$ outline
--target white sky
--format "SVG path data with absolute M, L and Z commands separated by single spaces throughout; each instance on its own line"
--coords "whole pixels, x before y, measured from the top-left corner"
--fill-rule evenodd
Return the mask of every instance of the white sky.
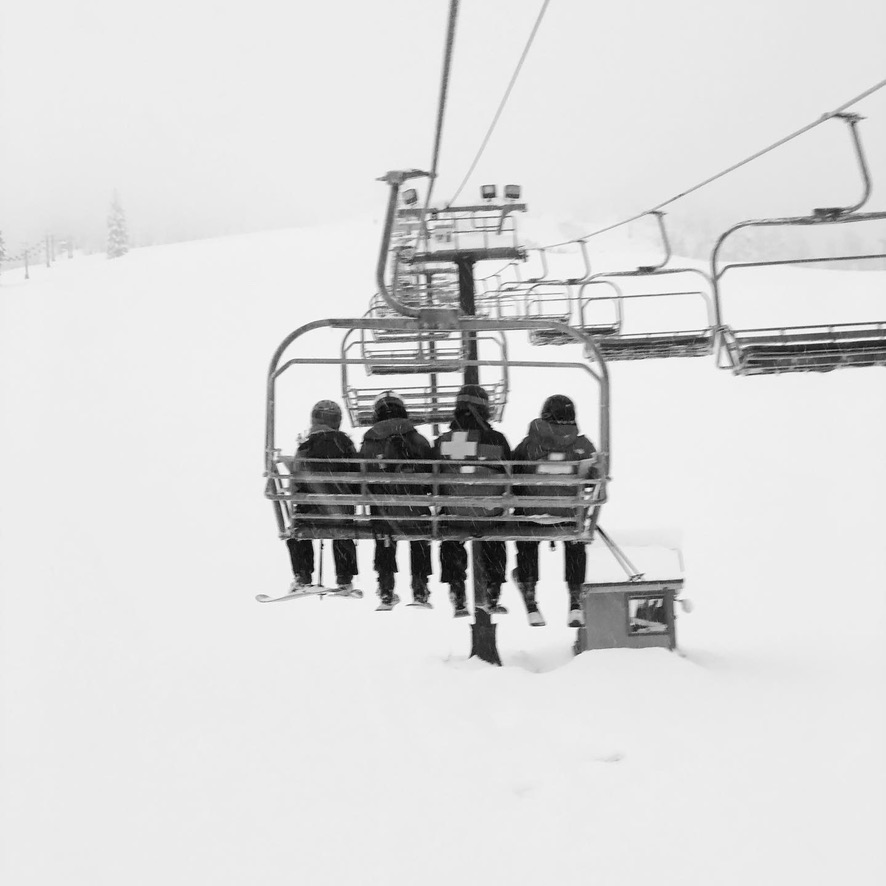
M 447 14 L 448 0 L 218 3 L 207 0 L 157 0 L 146 6 L 112 0 L 32 0 L 4 4 L 0 15 L 0 227 L 9 246 L 52 230 L 102 233 L 112 190 L 119 189 L 135 239 L 144 242 L 301 224 L 354 215 L 380 215 L 387 194 L 374 178 L 399 165 L 429 167 Z M 472 196 L 481 182 L 521 182 L 532 213 L 591 221 L 615 220 L 650 207 L 790 132 L 886 77 L 886 5 L 880 0 L 750 0 L 741 4 L 698 0 L 603 3 L 586 0 L 553 0 L 501 122 L 464 195 Z M 449 197 L 466 171 L 497 106 L 540 8 L 541 0 L 462 0 L 436 196 Z M 854 201 L 860 188 L 843 127 L 833 121 L 677 207 L 683 219 L 717 212 L 729 221 L 752 215 L 783 214 Z M 858 106 L 876 185 L 886 174 L 886 88 Z

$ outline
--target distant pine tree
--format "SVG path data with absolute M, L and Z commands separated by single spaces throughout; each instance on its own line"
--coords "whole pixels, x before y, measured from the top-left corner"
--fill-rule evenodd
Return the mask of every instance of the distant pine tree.
M 129 251 L 129 240 L 126 219 L 117 193 L 115 190 L 108 219 L 107 258 L 120 257 Z

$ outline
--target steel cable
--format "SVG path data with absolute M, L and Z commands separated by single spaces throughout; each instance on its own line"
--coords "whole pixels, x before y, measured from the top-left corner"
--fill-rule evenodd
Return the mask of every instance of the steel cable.
M 545 13 L 550 0 L 544 0 L 531 32 L 509 83 L 492 121 L 480 146 L 467 172 L 452 198 L 447 202 L 447 208 L 453 204 L 460 194 L 474 170 L 488 143 L 506 104 L 530 49 Z
M 844 111 L 885 86 L 886 78 L 841 105 L 832 111 L 827 112 L 817 119 L 716 174 L 664 201 L 650 208 L 621 221 L 576 238 L 548 245 L 542 248 L 555 248 L 591 238 L 628 224 L 665 207 L 715 181 L 794 139 Z

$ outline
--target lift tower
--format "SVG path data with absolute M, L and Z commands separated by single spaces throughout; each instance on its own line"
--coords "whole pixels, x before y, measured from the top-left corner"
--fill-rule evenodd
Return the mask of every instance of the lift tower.
M 514 185 L 505 185 L 503 201 L 499 201 L 496 187 L 487 185 L 481 191 L 484 202 L 472 205 L 432 208 L 409 205 L 396 209 L 399 187 L 406 178 L 423 174 L 415 170 L 403 173 L 389 172 L 383 179 L 392 186 L 382 252 L 392 251 L 393 267 L 392 279 L 396 285 L 400 267 L 404 266 L 425 280 L 432 280 L 435 272 L 456 267 L 458 283 L 458 314 L 463 317 L 476 317 L 475 266 L 480 261 L 525 261 L 526 250 L 518 245 L 514 213 L 527 210 L 526 204 L 519 202 L 520 188 Z M 472 629 L 472 656 L 500 665 L 495 639 L 496 627 L 485 607 L 487 596 L 487 580 L 480 555 L 480 541 L 471 541 L 475 620 Z M 481 364 L 476 330 L 462 332 L 464 360 L 463 384 L 480 384 L 479 368 Z M 401 230 L 413 230 L 415 240 L 407 239 L 391 249 L 390 240 L 395 214 Z M 383 297 L 397 309 L 396 292 L 387 293 L 381 257 L 378 281 Z M 426 293 L 425 304 L 435 305 L 433 290 Z

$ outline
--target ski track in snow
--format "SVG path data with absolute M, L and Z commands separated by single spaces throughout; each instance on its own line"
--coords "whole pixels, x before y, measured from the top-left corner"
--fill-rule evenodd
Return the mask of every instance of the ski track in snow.
M 658 649 L 571 653 L 561 555 L 542 545 L 539 599 L 549 627 L 529 628 L 515 587 L 503 588 L 511 614 L 497 619 L 502 669 L 469 659 L 468 620 L 453 621 L 444 586 L 431 582 L 433 609 L 374 613 L 372 544 L 359 544 L 363 600 L 309 599 L 290 606 L 261 607 L 253 596 L 282 593 L 292 578 L 261 483 L 265 372 L 273 349 L 291 329 L 321 316 L 361 316 L 371 294 L 378 228 L 358 225 L 285 231 L 133 251 L 123 259 L 82 258 L 0 281 L 2 385 L 2 630 L 4 883 L 14 884 L 403 884 L 591 882 L 610 884 L 875 884 L 886 875 L 880 844 L 886 821 L 883 694 L 886 567 L 880 513 L 886 492 L 886 372 L 876 368 L 771 378 L 735 379 L 708 359 L 612 364 L 613 481 L 602 524 L 654 573 L 673 566 L 648 540 L 681 534 L 687 586 L 696 610 L 678 620 L 679 655 Z M 574 394 L 585 433 L 596 433 L 594 400 L 561 371 L 515 373 L 503 430 L 515 445 L 548 393 Z M 287 440 L 305 427 L 312 401 L 341 393 L 334 368 L 288 391 Z M 885 275 L 797 270 L 768 277 L 772 288 L 792 279 L 882 291 Z M 337 353 L 338 339 L 324 332 L 306 348 Z M 594 546 L 589 571 L 608 578 L 606 554 Z M 513 357 L 541 355 L 517 340 Z M 397 591 L 408 600 L 408 574 L 400 572 Z M 354 278 L 343 276 L 341 244 Z

